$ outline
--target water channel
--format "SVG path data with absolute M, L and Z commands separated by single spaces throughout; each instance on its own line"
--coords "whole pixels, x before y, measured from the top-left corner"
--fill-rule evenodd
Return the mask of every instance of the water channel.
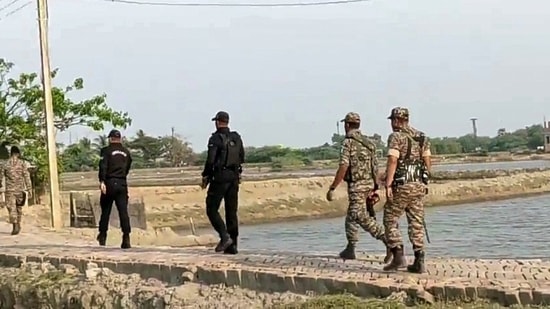
M 428 226 L 431 244 L 427 244 L 427 253 L 432 256 L 474 258 L 550 258 L 550 194 L 533 197 L 459 205 L 426 208 L 426 221 Z M 323 254 L 336 255 L 345 245 L 344 218 L 335 218 L 331 219 L 312 220 L 245 226 L 240 227 L 240 251 L 251 253 L 261 251 L 314 254 Z M 541 168 L 550 167 L 550 161 L 542 160 L 538 161 L 526 161 L 440 165 L 434 166 L 435 170 L 452 171 L 530 168 Z M 382 245 L 365 232 L 361 232 L 358 251 L 373 254 L 381 254 L 385 252 Z M 407 252 L 412 250 L 408 240 L 406 219 L 402 218 L 400 225 Z M 212 229 L 204 229 L 199 233 L 212 233 Z M 382 220 L 380 211 L 378 215 L 378 223 Z
M 432 244 L 427 244 L 427 251 L 431 256 L 473 258 L 550 258 L 550 213 L 549 207 L 550 195 L 543 195 L 534 197 L 470 204 L 426 208 L 426 219 Z M 325 254 L 334 255 L 345 246 L 344 218 L 327 219 L 244 226 L 240 228 L 241 239 L 240 243 L 241 251 L 252 253 L 260 251 L 283 253 Z M 358 248 L 360 252 L 372 254 L 384 254 L 384 247 L 365 232 L 362 232 Z M 408 240 L 406 220 L 403 218 L 400 223 L 406 249 L 410 252 L 410 244 Z M 381 222 L 381 213 L 378 213 L 378 222 Z M 200 233 L 213 231 L 206 229 Z
M 532 160 L 530 161 L 510 161 L 502 162 L 480 163 L 451 164 L 446 164 L 434 165 L 433 168 L 436 171 L 468 171 L 491 170 L 507 170 L 516 169 L 539 168 L 550 168 L 550 160 Z

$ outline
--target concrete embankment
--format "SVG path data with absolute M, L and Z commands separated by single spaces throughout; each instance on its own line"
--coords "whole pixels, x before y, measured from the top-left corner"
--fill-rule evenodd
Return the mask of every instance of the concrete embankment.
M 22 308 L 254 308 L 268 308 L 274 304 L 303 299 L 303 295 L 316 295 L 349 293 L 362 297 L 388 297 L 396 293 L 430 302 L 475 299 L 479 298 L 494 301 L 506 306 L 548 304 L 550 300 L 550 262 L 539 260 L 478 260 L 429 257 L 424 275 L 417 275 L 404 272 L 383 272 L 382 256 L 359 256 L 358 260 L 345 262 L 335 256 L 307 255 L 252 250 L 245 250 L 234 256 L 214 253 L 212 248 L 139 247 L 128 250 L 97 246 L 72 236 L 30 228 L 25 232 L 15 237 L 8 234 L 9 224 L 0 224 L 0 275 L 0 308 L 12 308 L 13 303 Z M 198 284 L 220 285 L 232 287 L 226 290 L 214 287 L 199 288 Z
M 252 224 L 290 220 L 341 216 L 345 214 L 347 200 L 345 184 L 340 185 L 336 193 L 336 200 L 329 204 L 324 198 L 333 177 L 308 177 L 310 178 L 282 179 L 243 182 L 240 191 L 239 213 L 242 224 Z M 528 170 L 457 172 L 435 173 L 426 202 L 428 206 L 454 204 L 518 197 L 526 195 L 550 192 L 550 171 L 534 169 Z M 207 226 L 208 221 L 205 215 L 204 206 L 206 192 L 197 186 L 180 186 L 166 187 L 134 187 L 129 189 L 132 198 L 143 198 L 146 206 L 147 220 L 152 227 L 188 227 L 190 218 L 192 218 L 196 226 Z M 383 200 L 376 207 L 382 207 Z

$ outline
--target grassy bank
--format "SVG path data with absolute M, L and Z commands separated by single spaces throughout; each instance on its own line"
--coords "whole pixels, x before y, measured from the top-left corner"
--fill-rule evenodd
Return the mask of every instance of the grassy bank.
M 433 304 L 417 303 L 407 300 L 403 301 L 380 299 L 363 299 L 348 295 L 331 295 L 312 298 L 305 301 L 276 306 L 271 309 L 338 309 L 342 308 L 349 309 L 402 309 L 406 308 L 429 309 L 451 308 L 456 309 L 482 309 L 503 308 L 501 305 L 482 300 L 458 302 L 437 302 Z M 550 308 L 550 306 L 513 306 L 513 308 Z

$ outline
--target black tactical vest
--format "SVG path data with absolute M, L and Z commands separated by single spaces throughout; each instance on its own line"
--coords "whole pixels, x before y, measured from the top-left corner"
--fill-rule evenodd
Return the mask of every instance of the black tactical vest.
M 403 157 L 399 158 L 394 178 L 394 185 L 402 185 L 406 183 L 413 182 L 418 182 L 423 180 L 423 175 L 425 172 L 425 165 L 422 158 L 411 158 L 412 147 L 419 147 L 420 154 L 422 154 L 422 150 L 424 146 L 425 140 L 425 135 L 421 134 L 417 136 L 412 136 L 407 133 L 407 154 Z

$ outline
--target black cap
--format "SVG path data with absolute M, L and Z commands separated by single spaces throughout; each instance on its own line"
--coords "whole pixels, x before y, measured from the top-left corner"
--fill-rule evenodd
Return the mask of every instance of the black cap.
M 19 147 L 15 146 L 12 146 L 10 150 L 10 154 L 12 155 L 16 154 L 20 154 L 21 153 Z
M 210 119 L 213 121 L 229 122 L 229 114 L 227 112 L 223 111 L 219 111 L 214 118 Z
M 110 131 L 108 135 L 108 138 L 121 138 L 121 134 L 119 130 L 114 129 Z

